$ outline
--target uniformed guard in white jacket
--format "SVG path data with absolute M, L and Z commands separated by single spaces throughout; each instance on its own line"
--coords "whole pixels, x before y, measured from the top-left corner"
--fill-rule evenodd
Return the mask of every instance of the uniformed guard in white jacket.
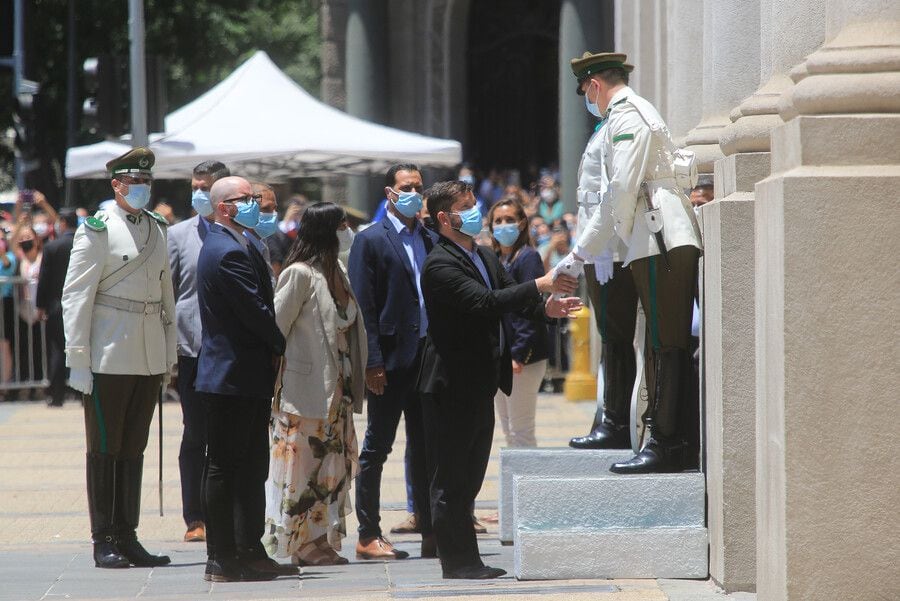
M 629 408 L 636 372 L 636 362 L 633 344 L 638 298 L 630 269 L 623 267 L 628 248 L 620 238 L 614 237 L 603 252 L 596 256 L 585 254 L 584 276 L 588 294 L 602 343 L 603 398 L 598 398 L 597 407 L 591 429 L 587 435 L 572 438 L 569 443 L 570 447 L 585 449 L 630 449 Z M 599 120 L 587 144 L 579 166 L 577 198 L 578 206 L 578 223 L 577 240 L 591 220 L 608 185 L 609 178 L 605 163 L 606 150 L 605 135 L 606 121 L 595 104 L 586 102 L 587 110 Z M 610 60 L 620 61 L 628 74 L 634 67 L 625 63 L 625 55 L 608 53 L 594 54 L 587 52 L 581 57 L 571 61 L 573 72 L 581 81 L 592 72 L 603 70 Z M 577 87 L 577 93 L 583 95 L 580 82 Z
M 136 148 L 108 163 L 116 205 L 86 220 L 76 232 L 62 298 L 69 386 L 84 393 L 85 424 L 87 443 L 87 487 L 95 565 L 102 568 L 149 567 L 169 564 L 169 557 L 149 554 L 138 541 L 135 533 L 139 520 L 143 455 L 155 406 L 170 369 L 176 362 L 176 328 L 174 322 L 174 299 L 167 252 L 165 219 L 144 209 L 149 199 L 154 155 L 148 148 Z
M 617 237 L 627 246 L 624 265 L 629 267 L 648 322 L 648 338 L 651 346 L 646 367 L 651 384 L 647 424 L 650 435 L 643 449 L 630 461 L 613 465 L 611 471 L 618 473 L 642 473 L 680 470 L 685 449 L 678 416 L 687 398 L 691 366 L 689 352 L 691 316 L 697 278 L 697 267 L 702 245 L 697 221 L 683 189 L 690 187 L 690 157 L 675 148 L 664 121 L 654 107 L 629 87 L 624 55 L 607 55 L 584 56 L 581 70 L 572 65 L 589 106 L 594 104 L 607 121 L 601 131 L 608 185 L 600 194 L 600 202 L 582 231 L 571 253 L 556 269 L 561 272 L 578 272 L 585 258 L 606 254 Z

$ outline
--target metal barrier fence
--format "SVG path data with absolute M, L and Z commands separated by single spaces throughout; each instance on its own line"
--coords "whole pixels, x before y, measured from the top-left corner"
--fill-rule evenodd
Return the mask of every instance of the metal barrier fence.
M 46 330 L 45 321 L 38 319 L 38 313 L 34 303 L 36 284 L 23 277 L 13 277 L 1 276 L 0 281 L 0 300 L 2 300 L 2 320 L 0 320 L 0 391 L 33 388 L 45 388 L 48 384 L 47 373 Z

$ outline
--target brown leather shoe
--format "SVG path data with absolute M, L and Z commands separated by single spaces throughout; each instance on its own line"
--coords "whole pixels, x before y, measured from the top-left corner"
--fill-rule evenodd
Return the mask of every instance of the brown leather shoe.
M 357 559 L 370 559 L 393 560 L 405 559 L 409 557 L 409 553 L 397 549 L 388 541 L 382 536 L 359 540 L 356 547 L 356 555 Z
M 404 521 L 391 528 L 390 532 L 394 534 L 400 534 L 419 533 L 420 531 L 415 514 L 410 513 Z
M 206 541 L 206 535 L 205 524 L 201 521 L 193 521 L 188 525 L 187 530 L 184 536 L 184 542 L 202 542 Z
M 475 534 L 487 534 L 487 529 L 478 519 L 473 512 L 472 517 Z

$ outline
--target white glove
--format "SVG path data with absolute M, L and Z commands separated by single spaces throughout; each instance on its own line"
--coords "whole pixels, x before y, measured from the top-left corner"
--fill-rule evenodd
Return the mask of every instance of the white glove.
M 90 368 L 70 368 L 70 373 L 68 381 L 68 385 L 73 389 L 88 395 L 92 393 L 93 376 Z
M 584 261 L 574 255 L 574 254 L 570 252 L 553 268 L 553 279 L 555 280 L 560 274 L 569 276 L 577 279 L 583 272 Z
M 595 275 L 597 280 L 600 285 L 603 285 L 609 281 L 613 276 L 614 266 L 613 268 L 614 258 L 614 254 L 612 250 L 608 249 L 595 259 L 594 264 Z

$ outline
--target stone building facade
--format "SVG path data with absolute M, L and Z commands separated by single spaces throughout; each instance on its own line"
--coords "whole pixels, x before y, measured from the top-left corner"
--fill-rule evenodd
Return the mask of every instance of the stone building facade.
M 590 125 L 568 69 L 568 59 L 587 49 L 625 51 L 636 66 L 631 86 L 661 109 L 677 142 L 698 152 L 702 172 L 714 174 L 716 200 L 700 209 L 705 247 L 702 281 L 706 463 L 711 576 L 727 590 L 755 590 L 761 600 L 900 598 L 900 458 L 900 369 L 896 324 L 900 322 L 900 238 L 896 234 L 900 221 L 900 3 L 893 0 L 564 0 L 558 3 L 558 154 L 564 193 L 574 188 L 575 172 Z M 468 14 L 479 0 L 323 0 L 325 98 L 351 113 L 428 134 L 467 140 L 466 65 Z

